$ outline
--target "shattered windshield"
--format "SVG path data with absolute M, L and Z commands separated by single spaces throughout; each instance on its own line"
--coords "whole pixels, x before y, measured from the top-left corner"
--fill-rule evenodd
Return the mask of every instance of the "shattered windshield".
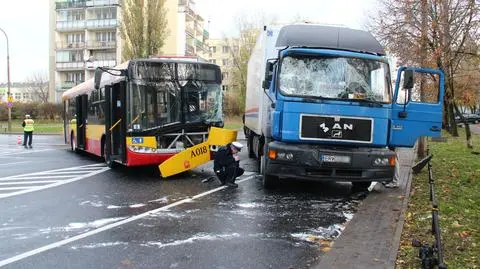
M 388 66 L 386 63 L 369 59 L 338 57 L 324 57 L 300 55 L 288 56 L 283 59 L 279 76 L 279 88 L 282 93 L 286 95 L 330 98 L 341 99 L 359 99 L 377 102 L 387 103 L 391 102 L 391 92 Z

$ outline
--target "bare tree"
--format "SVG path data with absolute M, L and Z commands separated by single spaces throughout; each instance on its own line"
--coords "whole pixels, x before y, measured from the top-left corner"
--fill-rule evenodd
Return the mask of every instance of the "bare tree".
M 370 22 L 370 29 L 388 49 L 391 53 L 398 57 L 401 64 L 418 65 L 442 69 L 445 73 L 446 85 L 444 104 L 444 125 L 452 135 L 458 136 L 455 120 L 455 95 L 459 93 L 455 92 L 455 75 L 461 71 L 461 62 L 472 55 L 477 55 L 477 51 L 468 51 L 466 41 L 470 38 L 478 40 L 480 27 L 479 16 L 479 4 L 472 0 L 379 0 L 380 10 Z
M 165 7 L 166 0 L 124 0 L 123 4 L 121 8 L 122 20 L 120 27 L 120 32 L 125 44 L 122 54 L 123 60 L 135 58 L 144 58 L 150 56 L 159 54 L 165 40 L 169 33 L 167 26 L 167 11 Z
M 49 97 L 48 81 L 48 77 L 46 73 L 39 72 L 32 74 L 26 81 L 27 87 L 27 91 L 31 96 L 31 97 L 34 101 L 38 101 L 41 103 L 48 103 Z

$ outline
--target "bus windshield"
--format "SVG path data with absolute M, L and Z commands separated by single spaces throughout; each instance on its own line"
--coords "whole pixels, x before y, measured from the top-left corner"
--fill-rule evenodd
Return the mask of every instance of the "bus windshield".
M 285 95 L 340 99 L 344 99 L 348 100 L 352 99 L 386 103 L 391 103 L 391 93 L 388 63 L 367 59 L 344 57 L 325 57 L 298 55 L 285 57 L 282 62 L 279 78 L 279 83 L 280 91 Z
M 198 64 L 156 63 L 153 69 L 151 65 L 147 68 L 142 67 L 137 69 L 130 84 L 129 90 L 127 94 L 129 107 L 127 113 L 127 130 L 132 131 L 143 131 L 176 124 L 201 123 L 205 124 L 222 122 L 223 118 L 222 107 L 222 95 L 221 86 L 217 79 L 217 69 L 212 69 L 209 65 L 204 68 Z M 190 77 L 185 71 L 191 72 Z

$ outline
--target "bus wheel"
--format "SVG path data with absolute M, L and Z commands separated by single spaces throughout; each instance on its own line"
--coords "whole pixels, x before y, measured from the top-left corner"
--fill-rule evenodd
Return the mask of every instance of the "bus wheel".
M 110 154 L 106 151 L 106 141 L 104 141 L 103 146 L 103 155 L 105 163 L 109 168 L 113 168 L 115 167 L 115 163 L 111 158 Z
M 70 138 L 71 150 L 76 152 L 77 150 L 76 146 L 75 137 L 73 133 L 72 132 Z

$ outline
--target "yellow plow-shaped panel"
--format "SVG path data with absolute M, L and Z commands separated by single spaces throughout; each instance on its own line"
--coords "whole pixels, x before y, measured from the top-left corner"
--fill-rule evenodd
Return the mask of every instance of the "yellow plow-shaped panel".
M 237 130 L 232 130 L 213 127 L 210 130 L 207 141 L 186 149 L 178 153 L 159 165 L 160 172 L 163 178 L 178 174 L 189 170 L 199 166 L 211 160 L 211 151 L 216 151 L 219 146 L 223 146 L 236 140 L 237 136 Z

